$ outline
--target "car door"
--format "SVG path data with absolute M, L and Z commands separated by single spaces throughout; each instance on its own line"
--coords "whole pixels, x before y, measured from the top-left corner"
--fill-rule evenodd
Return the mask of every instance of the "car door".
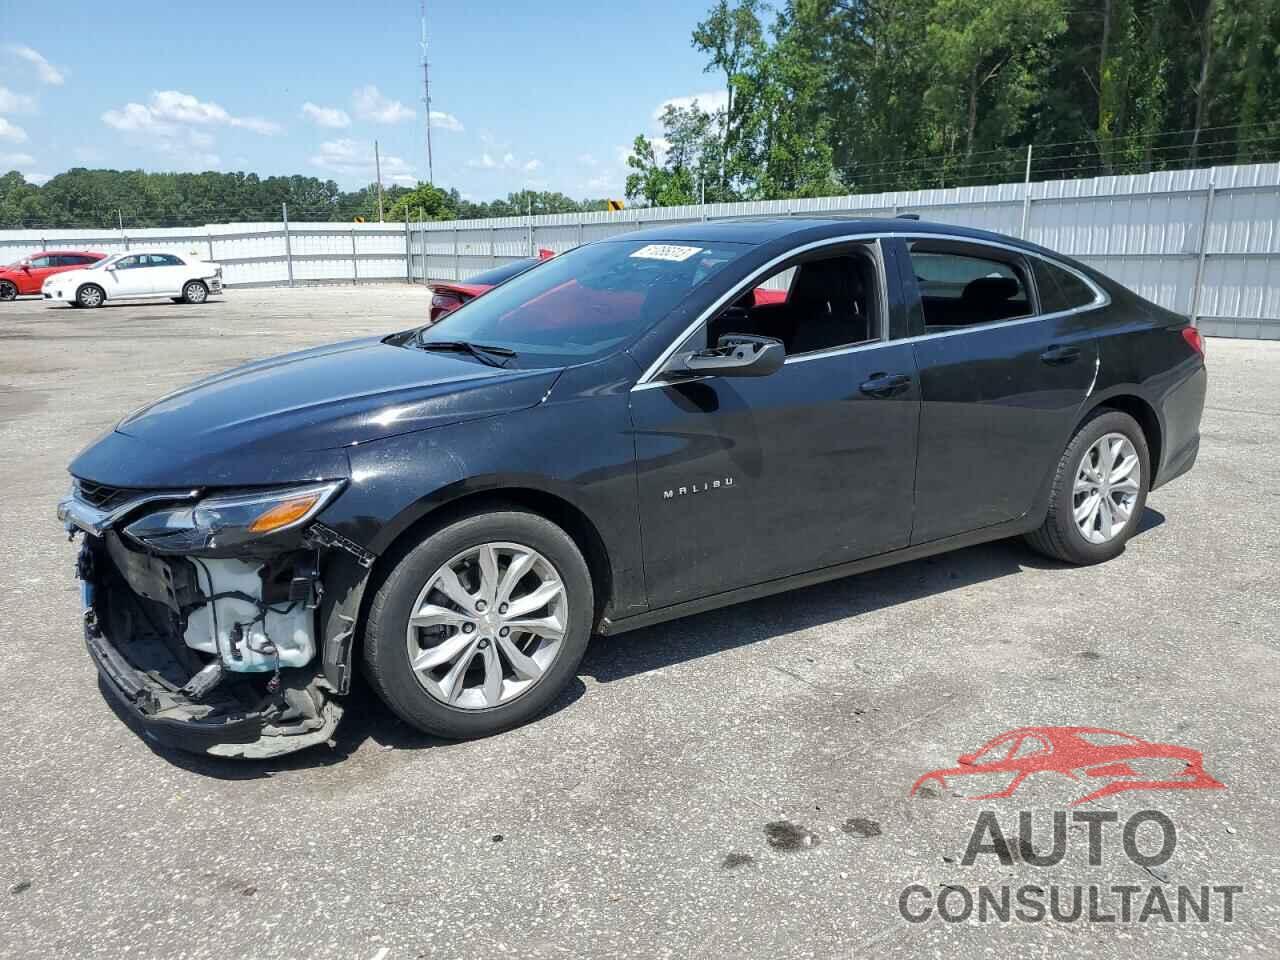
M 1087 317 L 1078 311 L 1040 312 L 1028 254 L 1000 245 L 929 238 L 901 240 L 897 252 L 914 327 L 912 340 L 921 388 L 920 447 L 917 471 L 913 543 L 923 543 L 1016 519 L 1027 513 L 1062 452 L 1093 383 L 1097 368 L 1097 346 Z
M 651 606 L 660 607 L 905 546 L 909 541 L 919 402 L 911 345 L 887 340 L 891 314 L 902 310 L 896 288 L 887 288 L 878 244 L 846 243 L 782 265 L 781 270 L 797 267 L 785 300 L 754 296 L 753 285 L 767 283 L 773 275 L 753 278 L 733 303 L 677 346 L 675 359 L 730 332 L 775 336 L 791 349 L 782 368 L 761 378 L 713 376 L 681 381 L 662 377 L 637 384 L 631 394 L 645 577 Z
M 188 267 L 180 258 L 172 254 L 154 254 L 150 256 L 154 265 L 150 268 L 152 275 L 152 291 L 159 295 L 176 296 L 180 294 L 183 283 L 187 279 Z
M 144 297 L 151 292 L 148 257 L 142 254 L 134 254 L 119 259 L 105 272 L 107 277 L 107 299 L 118 298 Z
M 25 294 L 36 294 L 40 292 L 45 279 L 55 272 L 55 255 L 43 254 L 31 258 L 24 269 L 20 271 L 19 292 Z

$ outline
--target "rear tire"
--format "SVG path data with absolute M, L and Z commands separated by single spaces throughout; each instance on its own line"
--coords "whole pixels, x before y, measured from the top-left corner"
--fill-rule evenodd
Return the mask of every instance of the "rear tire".
M 577 545 L 562 529 L 541 516 L 512 508 L 501 508 L 457 519 L 402 554 L 373 597 L 365 625 L 363 652 L 366 674 L 377 693 L 400 718 L 423 732 L 454 740 L 487 736 L 526 723 L 546 709 L 573 678 L 589 641 L 594 615 L 593 588 L 588 568 Z
M 95 284 L 85 284 L 76 292 L 76 302 L 79 306 L 87 308 L 99 308 L 106 299 L 104 290 Z
M 1068 444 L 1055 471 L 1046 518 L 1042 526 L 1025 538 L 1034 549 L 1048 557 L 1077 565 L 1097 564 L 1118 556 L 1135 531 L 1144 512 L 1151 474 L 1149 450 L 1143 430 L 1127 413 L 1100 407 L 1080 426 Z

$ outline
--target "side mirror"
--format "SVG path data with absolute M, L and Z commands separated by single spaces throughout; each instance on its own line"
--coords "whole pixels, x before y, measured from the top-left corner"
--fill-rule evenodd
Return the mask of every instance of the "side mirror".
M 25 261 L 21 263 L 21 269 L 29 273 L 32 268 L 31 261 Z
M 104 267 L 105 271 L 114 273 L 117 269 L 115 264 L 109 264 Z
M 734 377 L 760 377 L 774 374 L 785 362 L 785 348 L 781 341 L 773 338 L 739 334 L 727 334 L 720 337 L 717 347 L 699 351 L 687 356 L 684 361 L 684 371 L 692 375 L 714 375 Z

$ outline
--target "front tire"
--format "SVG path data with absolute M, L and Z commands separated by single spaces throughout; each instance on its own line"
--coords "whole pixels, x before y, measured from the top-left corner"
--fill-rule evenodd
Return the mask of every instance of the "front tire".
M 206 302 L 208 295 L 208 288 L 202 281 L 194 280 L 189 282 L 184 286 L 182 300 L 187 303 L 192 304 L 200 304 Z
M 473 514 L 447 525 L 402 555 L 374 595 L 364 630 L 364 667 L 374 689 L 397 715 L 421 731 L 453 740 L 488 736 L 527 722 L 545 710 L 574 676 L 590 637 L 594 611 L 593 587 L 588 567 L 574 541 L 560 528 L 541 516 L 513 508 Z
M 16 299 L 18 293 L 16 285 L 10 281 L 0 281 L 0 301 L 10 301 Z
M 1047 516 L 1041 528 L 1025 537 L 1036 551 L 1055 559 L 1079 565 L 1098 564 L 1119 555 L 1136 529 L 1144 511 L 1151 476 L 1150 455 L 1144 433 L 1136 421 L 1126 413 L 1101 407 L 1079 427 L 1064 451 L 1055 473 Z
M 105 300 L 105 293 L 103 289 L 95 284 L 84 284 L 76 293 L 76 302 L 79 306 L 87 308 L 99 308 Z

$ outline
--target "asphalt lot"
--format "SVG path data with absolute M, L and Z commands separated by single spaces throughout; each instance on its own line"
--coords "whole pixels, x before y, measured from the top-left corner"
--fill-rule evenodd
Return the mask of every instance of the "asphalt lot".
M 103 700 L 81 640 L 73 551 L 53 516 L 73 453 L 141 402 L 199 376 L 272 353 L 416 323 L 427 307 L 422 288 L 385 287 L 234 291 L 199 308 L 163 302 L 80 311 L 28 301 L 0 304 L 0 787 L 0 957 L 369 958 L 536 956 L 753 957 L 1280 957 L 1280 819 L 1276 695 L 1280 677 L 1280 343 L 1210 340 L 1210 393 L 1196 470 L 1151 496 L 1142 532 L 1116 562 L 1083 570 L 1048 564 L 1017 542 L 998 542 L 593 643 L 575 684 L 539 722 L 488 740 L 453 745 L 418 736 L 361 690 L 331 745 L 273 762 L 217 761 L 154 749 L 121 723 Z M 1012 834 L 1021 809 L 1032 812 L 1037 847 L 1049 844 L 1049 817 L 1080 784 L 1030 781 L 1012 800 L 908 799 L 911 783 L 1007 730 L 1024 725 L 1095 725 L 1204 751 L 1204 767 L 1227 789 L 1124 793 L 1087 806 L 1128 815 L 1146 807 L 1165 812 L 1178 829 L 1170 861 L 1147 870 L 1125 858 L 1115 827 L 1090 867 L 1082 825 L 1073 823 L 1067 857 L 1055 867 L 960 861 L 979 809 L 992 808 Z M 1129 884 L 1175 892 L 1179 885 L 1241 885 L 1232 922 L 1104 922 L 904 922 L 898 895 L 910 883 L 959 886 Z

